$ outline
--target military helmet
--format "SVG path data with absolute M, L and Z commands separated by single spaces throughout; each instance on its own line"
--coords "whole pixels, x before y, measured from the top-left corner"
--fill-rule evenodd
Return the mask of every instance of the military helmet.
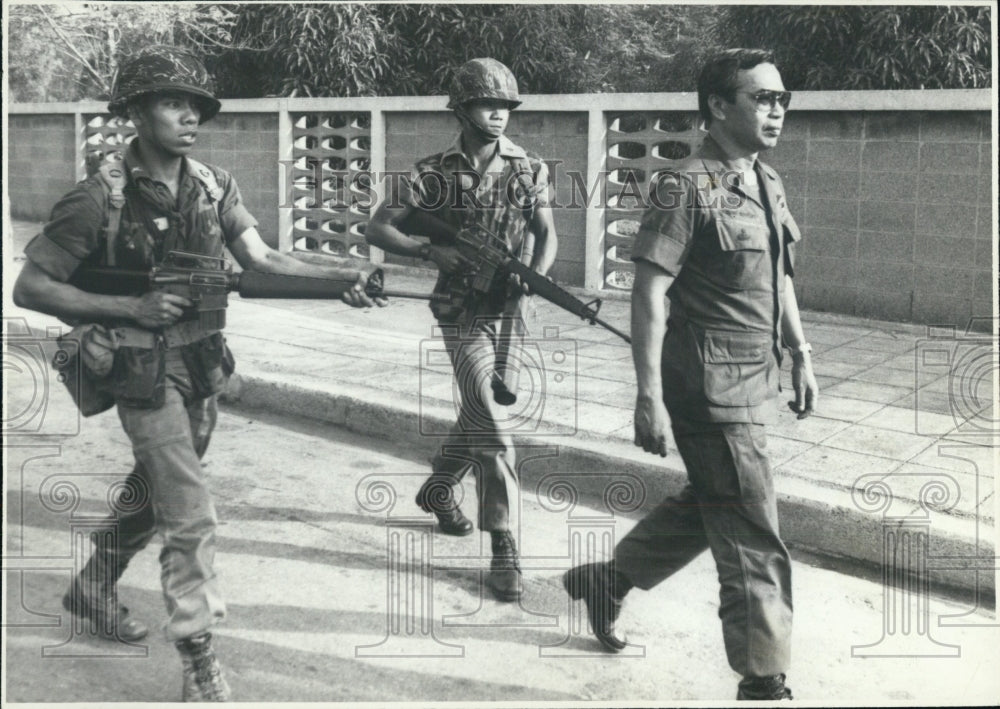
M 214 84 L 204 65 L 195 55 L 185 48 L 165 45 L 153 45 L 145 48 L 125 61 L 119 68 L 108 109 L 114 115 L 127 117 L 127 105 L 132 99 L 145 94 L 164 91 L 180 91 L 195 95 L 201 110 L 199 122 L 208 121 L 218 113 L 221 104 L 214 94 Z
M 510 108 L 516 108 L 521 102 L 518 92 L 517 82 L 513 74 L 503 63 L 491 58 L 476 58 L 468 61 L 456 71 L 449 96 L 448 108 L 455 108 L 467 102 L 479 99 L 501 99 L 511 103 Z

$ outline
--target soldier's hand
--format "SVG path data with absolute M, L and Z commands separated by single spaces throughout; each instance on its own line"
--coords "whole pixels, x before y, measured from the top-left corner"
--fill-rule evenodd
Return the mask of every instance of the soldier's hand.
M 793 356 L 792 373 L 792 382 L 795 393 L 795 401 L 788 403 L 792 411 L 798 414 L 797 418 L 801 420 L 812 414 L 818 399 L 818 385 L 814 375 L 809 353 Z
M 440 270 L 449 273 L 454 273 L 471 268 L 472 263 L 459 252 L 457 248 L 444 246 L 431 246 L 428 251 L 429 258 L 438 266 Z
M 147 329 L 160 329 L 174 324 L 183 314 L 184 309 L 193 306 L 193 302 L 188 299 L 178 295 L 160 292 L 149 292 L 138 298 L 132 318 L 140 326 Z
M 365 293 L 366 288 L 369 276 L 363 272 L 358 272 L 356 281 L 352 286 L 341 294 L 341 298 L 344 302 L 353 307 L 370 307 L 374 306 L 383 307 L 387 304 L 387 300 L 383 298 L 372 298 Z
M 635 437 L 634 442 L 636 446 L 642 447 L 644 451 L 666 457 L 667 451 L 666 440 L 669 421 L 664 403 L 658 398 L 651 399 L 639 397 L 636 404 L 634 419 Z
M 509 277 L 508 290 L 509 297 L 519 293 L 526 296 L 533 294 L 528 283 L 523 281 L 519 275 L 515 273 L 511 273 Z

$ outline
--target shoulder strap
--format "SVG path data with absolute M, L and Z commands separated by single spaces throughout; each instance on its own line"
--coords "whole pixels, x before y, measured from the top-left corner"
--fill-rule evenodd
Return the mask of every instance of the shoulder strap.
M 106 263 L 110 266 L 116 266 L 116 244 L 120 227 L 122 212 L 125 202 L 124 188 L 126 184 L 124 161 L 120 157 L 115 160 L 110 160 L 102 162 L 98 169 L 98 173 L 103 183 L 108 190 L 108 221 L 105 234 L 106 238 Z
M 205 165 L 189 157 L 187 157 L 187 163 L 189 168 L 194 176 L 202 185 L 211 201 L 217 204 L 221 201 L 222 195 L 222 189 L 216 179 L 214 172 Z

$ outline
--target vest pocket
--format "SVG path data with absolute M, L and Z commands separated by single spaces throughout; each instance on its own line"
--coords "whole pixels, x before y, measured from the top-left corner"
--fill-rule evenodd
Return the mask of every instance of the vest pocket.
M 706 398 L 715 405 L 739 407 L 756 406 L 768 399 L 768 355 L 770 347 L 770 336 L 757 333 L 749 333 L 705 330 L 702 351 L 704 366 L 704 390 Z
M 161 407 L 165 400 L 165 347 L 161 338 L 157 338 L 152 349 L 124 346 L 120 346 L 115 353 L 115 359 L 112 371 L 113 393 L 116 401 L 124 406 L 146 409 L 156 409 Z

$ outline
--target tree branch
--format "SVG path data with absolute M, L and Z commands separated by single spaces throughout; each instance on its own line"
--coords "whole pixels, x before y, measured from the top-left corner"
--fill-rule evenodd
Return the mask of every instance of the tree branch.
M 98 72 L 92 66 L 86 58 L 82 56 L 48 14 L 41 5 L 36 7 L 47 21 L 57 36 L 70 50 L 72 54 L 95 79 L 105 92 L 110 92 L 106 79 Z

